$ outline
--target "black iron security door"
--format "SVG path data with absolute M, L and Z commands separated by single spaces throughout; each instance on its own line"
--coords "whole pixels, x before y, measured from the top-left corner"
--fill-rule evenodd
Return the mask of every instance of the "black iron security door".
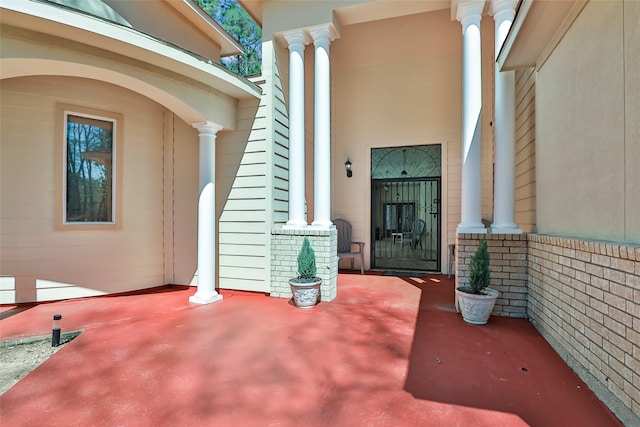
M 420 146 L 381 148 L 372 150 L 371 213 L 372 234 L 371 257 L 372 268 L 391 270 L 408 270 L 441 271 L 441 145 Z
M 373 180 L 372 185 L 373 240 L 372 267 L 379 269 L 440 271 L 440 231 L 441 227 L 440 190 L 440 178 L 427 178 L 396 181 L 392 180 Z

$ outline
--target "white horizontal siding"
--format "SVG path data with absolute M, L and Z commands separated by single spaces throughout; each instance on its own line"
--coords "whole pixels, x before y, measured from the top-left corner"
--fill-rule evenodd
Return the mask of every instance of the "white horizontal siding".
M 219 191 L 227 195 L 220 205 L 218 229 L 219 283 L 220 288 L 266 292 L 270 292 L 270 250 L 271 228 L 273 224 L 286 222 L 287 199 L 288 123 L 282 88 L 271 46 L 267 42 L 263 46 L 263 77 L 252 80 L 264 90 L 259 106 L 249 101 L 241 101 L 238 112 L 237 131 L 222 134 L 219 140 L 218 161 Z
M 260 268 L 262 261 L 262 257 L 258 256 L 251 256 L 243 255 L 241 256 L 224 254 L 219 256 L 219 263 L 220 265 L 236 267 L 253 268 Z
M 252 280 L 244 278 L 222 277 L 221 276 L 220 281 L 221 287 L 225 289 L 232 289 L 241 291 L 262 292 L 268 293 L 270 291 L 264 289 L 264 278 L 257 280 Z
M 536 169 L 535 146 L 535 69 L 532 68 L 516 72 L 516 142 L 515 169 L 515 221 L 524 232 L 536 232 Z
M 219 222 L 234 222 L 238 223 L 249 222 L 266 222 L 266 211 L 223 211 L 220 217 Z
M 241 279 L 244 281 L 250 281 L 257 285 L 259 283 L 264 282 L 264 278 L 267 273 L 266 269 L 264 267 L 260 268 L 252 268 L 241 266 L 224 266 L 224 271 L 221 265 L 220 278 L 221 280 L 228 279 L 236 280 Z
M 263 96 L 259 106 L 253 101 L 244 101 L 239 104 L 237 130 L 219 139 L 220 148 L 218 152 L 219 161 L 218 172 L 222 186 L 222 191 L 227 191 L 227 197 L 222 203 L 218 226 L 219 288 L 268 292 L 270 287 L 266 271 L 268 263 L 266 247 L 268 243 L 267 223 L 268 217 L 267 211 L 269 205 L 267 181 L 269 166 L 267 161 L 268 109 Z
M 262 233 L 264 230 L 264 222 L 260 221 L 249 222 L 248 220 L 243 222 L 223 222 L 219 224 L 219 233 Z
M 162 194 L 163 158 L 163 109 L 157 104 L 132 92 L 108 84 L 86 79 L 41 76 L 6 80 L 2 82 L 1 127 L 2 155 L 0 161 L 0 229 L 0 273 L 15 282 L 15 299 L 19 302 L 65 298 L 95 294 L 121 292 L 163 284 L 163 198 Z M 54 216 L 56 197 L 62 197 L 60 190 L 55 188 L 55 159 L 56 145 L 62 143 L 56 132 L 56 103 L 78 105 L 122 114 L 124 118 L 124 140 L 120 141 L 124 156 L 123 162 L 122 229 L 115 231 L 56 231 Z
M 260 200 L 262 195 L 258 192 L 256 192 L 254 188 L 232 188 L 229 194 L 228 199 L 232 200 L 233 199 L 253 199 Z
M 264 241 L 265 239 L 263 233 L 253 233 L 249 232 L 239 233 L 225 233 L 221 232 L 219 235 L 219 243 L 222 245 L 232 245 L 237 244 L 240 240 L 244 246 L 246 244 L 248 255 L 250 251 L 250 246 L 264 246 Z
M 264 176 L 240 176 L 234 180 L 234 188 L 265 188 L 266 183 Z
M 288 219 L 288 172 L 289 142 L 288 138 L 289 132 L 289 126 L 287 110 L 281 81 L 277 65 L 274 61 L 273 70 L 273 87 L 274 91 L 272 99 L 273 105 L 273 145 L 272 159 L 273 169 L 272 193 L 273 207 L 273 224 L 284 224 Z
M 241 242 L 236 244 L 221 244 L 219 247 L 219 255 L 232 255 L 239 256 L 260 257 L 264 257 L 267 252 L 266 248 L 264 244 L 259 245 L 245 244 L 243 239 L 247 237 L 244 233 L 243 235 L 236 235 L 236 241 Z

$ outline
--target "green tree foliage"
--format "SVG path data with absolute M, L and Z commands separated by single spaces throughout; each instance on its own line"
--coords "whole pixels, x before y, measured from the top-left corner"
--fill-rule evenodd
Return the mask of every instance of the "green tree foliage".
M 243 8 L 238 4 L 236 0 L 194 0 L 199 6 L 217 22 L 233 37 L 243 46 L 245 53 L 241 55 L 223 58 L 221 60 L 221 64 L 230 70 L 242 75 L 247 75 L 258 74 L 261 72 L 262 40 L 262 35 L 261 28 L 257 25 Z
M 486 238 L 483 237 L 477 250 L 470 260 L 470 274 L 469 285 L 472 293 L 477 294 L 482 293 L 482 290 L 490 284 L 491 273 L 489 268 L 490 260 Z
M 303 241 L 302 247 L 298 255 L 297 261 L 298 263 L 298 274 L 300 279 L 313 280 L 316 276 L 316 269 L 315 254 L 313 250 L 307 237 L 305 237 Z

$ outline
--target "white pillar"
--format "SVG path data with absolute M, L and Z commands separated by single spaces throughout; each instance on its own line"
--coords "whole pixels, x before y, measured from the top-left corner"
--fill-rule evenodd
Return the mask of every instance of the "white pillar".
M 217 259 L 216 250 L 216 219 L 215 196 L 215 147 L 216 133 L 223 127 L 210 122 L 205 122 L 192 125 L 199 131 L 199 186 L 198 215 L 198 240 L 197 244 L 198 254 L 198 285 L 196 293 L 188 299 L 191 303 L 208 304 L 223 298 L 215 289 L 216 276 L 215 267 Z
M 289 44 L 289 164 L 289 218 L 285 226 L 287 228 L 304 228 L 307 224 L 305 217 L 305 123 L 304 93 L 305 89 L 304 76 L 304 46 L 310 42 L 305 34 L 301 29 L 283 35 Z
M 335 38 L 335 29 L 331 23 L 320 27 L 316 27 L 309 30 L 315 46 L 314 103 L 314 220 L 312 225 L 316 227 L 329 228 L 332 224 L 331 215 L 331 128 L 330 115 L 331 111 L 330 94 L 330 68 L 329 45 Z
M 461 221 L 457 228 L 458 233 L 487 233 L 482 221 L 482 196 L 481 192 L 482 176 L 481 172 L 482 160 L 482 84 L 481 39 L 480 23 L 484 6 L 484 0 L 467 2 L 458 4 L 457 19 L 462 23 L 463 39 L 463 104 L 462 127 L 462 172 L 461 195 Z
M 515 71 L 509 71 L 501 72 L 496 61 L 495 68 L 495 94 L 494 98 L 495 110 L 494 126 L 495 132 L 495 164 L 494 187 L 494 220 L 491 226 L 492 232 L 507 234 L 521 234 L 522 230 L 514 223 L 515 205 Z M 495 59 L 499 54 L 500 50 L 507 36 L 515 15 L 516 0 L 492 0 L 490 13 L 494 16 L 495 26 Z

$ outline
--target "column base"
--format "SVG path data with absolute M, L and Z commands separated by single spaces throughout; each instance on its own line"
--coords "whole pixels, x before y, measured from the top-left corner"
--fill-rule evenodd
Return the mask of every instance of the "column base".
M 223 299 L 223 296 L 218 293 L 214 291 L 212 292 L 197 292 L 189 298 L 189 302 L 199 304 L 209 304 Z
M 522 230 L 516 227 L 497 227 L 492 225 L 489 229 L 491 234 L 523 234 Z
M 336 227 L 335 226 L 331 221 L 326 222 L 322 222 L 318 221 L 319 222 L 314 221 L 311 225 L 312 229 L 329 230 Z
M 456 231 L 459 234 L 487 234 L 487 228 L 485 228 L 481 223 L 479 226 L 471 225 L 467 226 L 459 224 Z
M 282 229 L 287 230 L 300 230 L 308 228 L 308 224 L 304 222 L 288 222 L 282 225 Z

